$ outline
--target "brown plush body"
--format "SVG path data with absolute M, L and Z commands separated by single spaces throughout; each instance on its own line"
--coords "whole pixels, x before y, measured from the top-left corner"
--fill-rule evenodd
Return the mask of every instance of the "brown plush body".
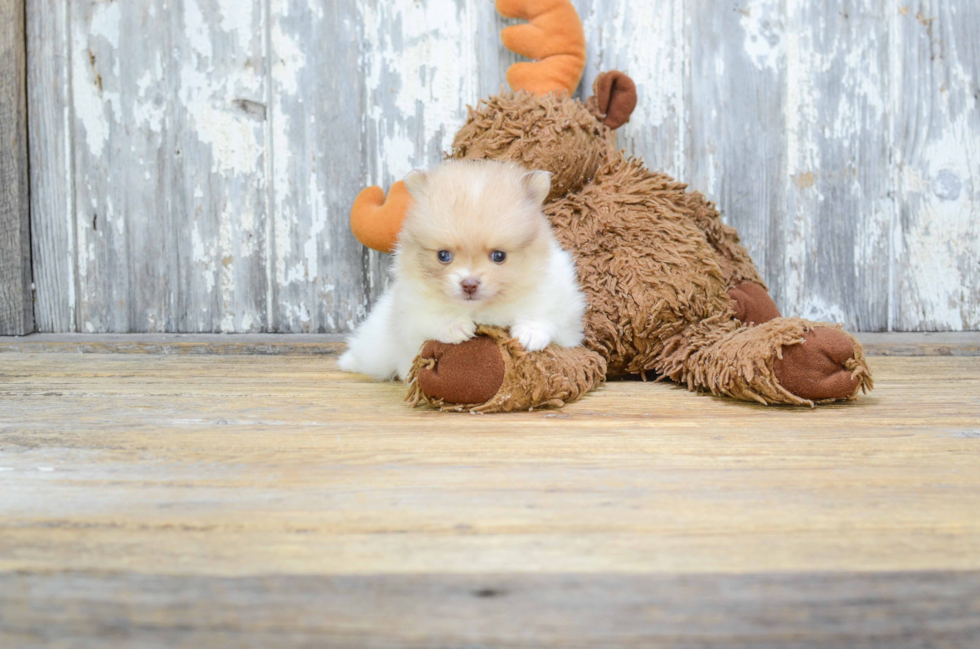
M 715 207 L 697 192 L 626 157 L 616 149 L 613 129 L 626 121 L 635 103 L 634 86 L 624 74 L 610 73 L 595 80 L 596 95 L 583 104 L 563 94 L 535 95 L 523 92 L 492 97 L 472 112 L 454 141 L 453 158 L 509 160 L 553 173 L 552 191 L 545 209 L 560 242 L 577 260 L 579 280 L 588 299 L 585 349 L 523 353 L 504 332 L 483 330 L 490 337 L 453 346 L 429 343 L 418 358 L 411 399 L 458 410 L 501 411 L 555 405 L 576 399 L 604 379 L 640 374 L 668 378 L 694 389 L 758 402 L 809 405 L 821 401 L 853 398 L 872 383 L 859 343 L 837 326 L 781 317 L 734 229 L 723 224 Z

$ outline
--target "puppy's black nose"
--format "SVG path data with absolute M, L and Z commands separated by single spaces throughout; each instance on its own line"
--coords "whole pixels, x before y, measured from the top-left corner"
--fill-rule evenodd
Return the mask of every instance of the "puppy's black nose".
M 471 295 L 476 292 L 480 284 L 479 280 L 471 278 L 467 278 L 460 282 L 461 287 L 465 293 Z

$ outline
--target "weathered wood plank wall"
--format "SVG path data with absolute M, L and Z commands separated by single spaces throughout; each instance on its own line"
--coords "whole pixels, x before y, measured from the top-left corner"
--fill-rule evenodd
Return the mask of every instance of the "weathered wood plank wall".
M 27 0 L 33 245 L 39 331 L 349 331 L 385 283 L 386 256 L 364 250 L 349 233 L 346 214 L 355 194 L 365 184 L 390 184 L 415 167 L 437 163 L 466 114 L 466 105 L 499 90 L 513 56 L 499 46 L 500 20 L 490 0 L 116 0 Z M 598 72 L 616 67 L 632 74 L 640 89 L 640 106 L 619 137 L 622 147 L 710 195 L 741 233 L 785 313 L 841 321 L 859 330 L 959 330 L 980 328 L 980 43 L 980 8 L 974 0 L 655 0 L 576 0 L 590 46 L 583 95 Z
M 24 8 L 21 0 L 0 0 L 0 335 L 22 335 L 34 330 L 31 284 L 32 280 L 30 261 L 26 86 L 26 56 Z

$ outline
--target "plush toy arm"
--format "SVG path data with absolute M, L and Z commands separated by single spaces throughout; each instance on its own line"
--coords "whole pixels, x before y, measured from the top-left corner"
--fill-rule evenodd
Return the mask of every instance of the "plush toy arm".
M 524 90 L 538 94 L 560 91 L 575 92 L 584 70 L 586 54 L 584 32 L 577 12 L 568 0 L 497 0 L 496 7 L 499 13 L 505 17 L 527 19 L 529 23 L 505 28 L 501 33 L 502 42 L 506 48 L 518 54 L 536 59 L 533 63 L 516 63 L 508 69 L 507 79 L 513 90 Z
M 351 209 L 350 218 L 352 232 L 361 243 L 370 248 L 389 253 L 394 251 L 404 218 L 411 205 L 412 199 L 403 182 L 399 181 L 393 184 L 386 198 L 382 188 L 375 186 L 366 188 L 359 193 Z

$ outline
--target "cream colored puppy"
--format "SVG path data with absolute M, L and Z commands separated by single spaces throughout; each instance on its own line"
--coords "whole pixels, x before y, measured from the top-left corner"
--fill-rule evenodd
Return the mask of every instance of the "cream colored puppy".
M 395 254 L 392 283 L 348 342 L 348 351 L 341 356 L 338 366 L 345 371 L 368 374 L 380 380 L 407 377 L 413 360 L 427 340 L 457 344 L 473 337 L 477 324 L 506 327 L 528 352 L 540 350 L 552 343 L 562 346 L 577 346 L 582 342 L 585 299 L 578 286 L 573 259 L 559 245 L 541 208 L 550 191 L 550 173 L 526 170 L 515 164 L 489 161 L 456 161 L 443 164 L 430 172 L 412 172 L 404 181 L 415 202 L 404 222 Z

